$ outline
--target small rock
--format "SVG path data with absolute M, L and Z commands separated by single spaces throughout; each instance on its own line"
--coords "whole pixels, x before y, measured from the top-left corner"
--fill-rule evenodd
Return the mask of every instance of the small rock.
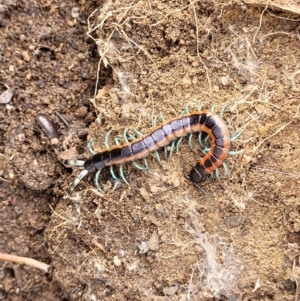
M 149 202 L 150 200 L 149 194 L 148 194 L 147 190 L 143 187 L 140 188 L 140 193 L 143 198 L 146 202 Z
M 149 248 L 147 244 L 147 243 L 142 241 L 137 247 L 138 247 L 139 251 L 140 254 L 144 254 L 148 252 Z
M 118 256 L 114 256 L 113 261 L 115 266 L 121 266 L 121 261 Z
M 172 286 L 163 288 L 163 293 L 167 296 L 173 296 L 178 290 L 178 286 L 176 285 Z
M 246 219 L 242 216 L 238 215 L 233 215 L 235 216 L 229 216 L 226 220 L 225 222 L 227 223 L 228 227 L 230 227 L 230 228 L 238 226 L 242 224 L 245 220 Z
M 157 232 L 154 231 L 151 236 L 149 240 L 145 243 L 147 243 L 147 245 L 151 251 L 157 251 L 159 248 L 160 247 L 159 242 L 159 238 Z
M 6 104 L 10 102 L 13 96 L 13 92 L 10 90 L 5 90 L 0 96 L 0 103 L 2 104 Z

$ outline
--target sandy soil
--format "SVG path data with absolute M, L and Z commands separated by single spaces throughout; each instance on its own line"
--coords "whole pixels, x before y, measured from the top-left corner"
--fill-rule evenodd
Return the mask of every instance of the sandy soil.
M 300 275 L 299 260 L 300 221 L 299 214 L 299 177 L 297 172 L 300 166 L 299 133 L 300 59 L 299 16 L 288 11 L 269 9 L 231 2 L 212 1 L 116 1 L 35 1 L 9 1 L 0 6 L 0 23 L 1 93 L 10 88 L 14 97 L 7 103 L 1 103 L 0 186 L 0 251 L 34 258 L 53 266 L 50 274 L 22 265 L 0 261 L 0 299 L 11 300 L 170 300 L 298 300 Z M 229 155 L 227 160 L 230 176 L 220 167 L 221 180 L 209 179 L 200 185 L 207 194 L 207 198 L 184 177 L 182 167 L 190 169 L 203 154 L 203 149 L 194 136 L 192 151 L 184 138 L 178 153 L 166 158 L 160 151 L 161 166 L 152 154 L 147 157 L 148 170 L 139 170 L 129 163 L 123 167 L 128 184 L 113 180 L 108 169 L 102 172 L 100 181 L 105 193 L 101 195 L 95 188 L 92 173 L 81 181 L 71 198 L 67 197 L 68 189 L 81 169 L 61 164 L 63 159 L 86 159 L 91 156 L 86 146 L 90 139 L 94 139 L 93 148 L 97 153 L 105 149 L 105 138 L 110 130 L 109 146 L 115 145 L 117 136 L 122 144 L 124 128 L 133 134 L 135 128 L 144 133 L 152 129 L 155 116 L 159 125 L 163 116 L 167 119 L 178 116 L 188 106 L 191 112 L 199 105 L 218 114 L 226 106 L 224 118 L 232 135 L 241 132 L 240 137 L 232 142 L 231 150 L 243 153 Z M 38 114 L 45 114 L 53 120 L 43 132 L 37 120 Z M 115 166 L 114 171 L 119 178 L 119 169 Z

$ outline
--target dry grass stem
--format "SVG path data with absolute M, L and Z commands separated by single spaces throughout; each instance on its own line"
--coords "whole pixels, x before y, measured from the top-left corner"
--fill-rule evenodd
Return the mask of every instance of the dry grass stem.
M 47 273 L 49 273 L 51 269 L 51 266 L 42 262 L 36 260 L 31 258 L 8 254 L 4 253 L 0 253 L 0 260 L 1 260 L 18 263 L 19 264 L 24 264 L 32 267 L 37 268 Z

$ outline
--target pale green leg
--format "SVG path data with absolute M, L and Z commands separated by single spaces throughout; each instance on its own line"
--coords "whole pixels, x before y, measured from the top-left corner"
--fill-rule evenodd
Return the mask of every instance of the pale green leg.
M 193 149 L 192 144 L 192 138 L 193 134 L 190 134 L 188 140 L 188 142 L 190 149 Z
M 94 182 L 95 180 L 95 185 L 99 192 L 103 194 L 104 192 L 101 188 L 99 179 L 100 177 L 101 170 L 98 170 L 95 176 Z
M 87 147 L 89 151 L 91 154 L 91 155 L 95 155 L 96 153 L 93 149 L 92 145 L 94 141 L 94 138 L 93 138 L 89 140 L 87 144 Z
M 204 147 L 204 145 L 202 137 L 202 131 L 200 131 L 198 135 L 198 140 L 201 147 Z
M 132 163 L 136 169 L 137 168 L 139 170 L 145 170 L 149 169 L 148 166 L 147 161 L 144 159 L 145 164 L 146 162 L 145 167 L 141 165 L 140 165 L 136 162 L 135 161 L 133 162 Z
M 161 111 L 160 114 L 160 118 L 162 122 L 165 122 L 165 117 L 163 113 Z
M 159 155 L 158 151 L 155 151 L 154 153 L 159 164 L 162 165 L 161 159 Z
M 221 110 L 220 115 L 221 118 L 223 118 L 224 113 L 227 106 L 228 105 L 224 105 Z
M 181 143 L 183 139 L 183 137 L 182 137 L 178 139 L 176 143 L 176 152 L 179 153 L 179 148 Z
M 105 139 L 105 145 L 106 149 L 107 149 L 111 148 L 109 146 L 109 137 L 111 133 L 112 130 L 111 130 L 106 134 Z
M 230 177 L 230 174 L 229 169 L 226 163 L 224 161 L 223 164 L 222 163 L 224 169 L 227 176 Z
M 123 165 L 120 165 L 119 170 L 120 175 L 122 179 L 125 183 L 129 185 L 129 184 L 126 179 L 124 175 L 123 169 Z
M 171 157 L 175 148 L 176 140 L 173 140 L 171 143 L 170 148 L 171 146 L 169 157 Z
M 197 104 L 197 107 L 198 111 L 201 111 L 203 104 L 203 102 L 202 104 L 201 102 Z
M 231 142 L 234 141 L 239 138 L 242 133 L 242 131 L 239 131 L 239 132 L 234 135 L 235 136 L 230 137 L 230 140 Z
M 113 170 L 113 166 L 111 164 L 110 169 L 110 173 L 112 177 L 115 181 L 120 181 L 120 179 L 118 179 Z
M 242 150 L 235 150 L 229 151 L 229 153 L 227 154 L 232 155 L 236 155 L 240 154 L 244 152 L 243 148 Z

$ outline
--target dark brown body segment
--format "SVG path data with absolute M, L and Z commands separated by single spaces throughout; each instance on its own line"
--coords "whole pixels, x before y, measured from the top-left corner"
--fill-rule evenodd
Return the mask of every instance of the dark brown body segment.
M 210 150 L 193 168 L 190 173 L 190 178 L 194 183 L 198 183 L 204 180 L 212 172 L 221 165 L 226 158 L 230 147 L 230 137 L 229 132 L 225 123 L 218 115 L 214 115 L 207 111 L 197 111 L 190 114 L 183 115 L 172 119 L 166 122 L 160 126 L 156 127 L 144 135 L 126 144 L 112 148 L 101 153 L 97 153 L 90 159 L 85 162 L 85 168 L 89 171 L 93 171 L 101 169 L 106 166 L 115 165 L 119 165 L 141 159 L 162 147 L 167 145 L 176 138 L 183 137 L 191 133 L 203 131 L 209 135 L 211 140 L 211 146 Z

